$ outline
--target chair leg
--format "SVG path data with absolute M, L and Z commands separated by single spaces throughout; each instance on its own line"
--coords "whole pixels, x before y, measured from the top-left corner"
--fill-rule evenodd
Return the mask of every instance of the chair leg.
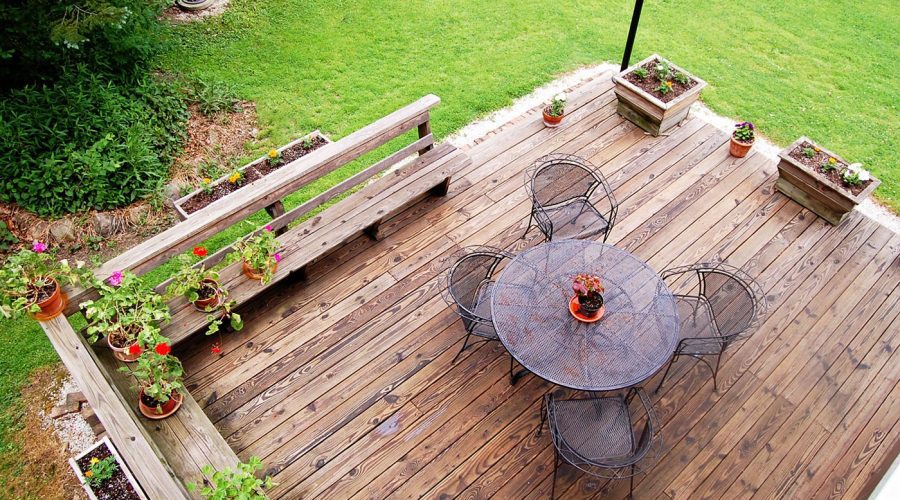
M 665 371 L 663 376 L 654 392 L 654 394 L 658 394 L 658 393 L 662 386 L 664 381 L 666 378 L 670 370 L 672 365 L 677 357 L 677 355 L 674 355 L 670 360 Z
M 532 226 L 532 222 L 534 217 L 534 213 L 533 210 L 530 214 L 527 228 L 521 239 L 525 239 Z
M 554 467 L 554 471 L 552 483 L 551 494 L 551 500 L 555 499 L 555 489 L 557 478 L 558 471 L 559 467 L 559 456 L 558 451 L 555 451 Z
M 471 334 L 472 333 L 467 333 L 466 338 L 465 336 L 464 342 L 460 350 L 454 358 L 451 364 L 455 364 L 457 360 L 462 353 L 466 349 L 467 345 L 467 343 Z
M 713 373 L 714 387 L 714 392 L 717 392 L 717 374 L 719 370 L 721 360 L 723 352 L 721 350 L 718 356 L 714 371 L 713 369 Z
M 514 384 L 518 381 L 514 373 L 514 360 L 511 354 L 510 356 L 510 379 L 511 385 L 516 385 Z
M 634 471 L 635 467 L 632 463 L 631 467 L 630 486 L 628 498 L 631 499 L 633 498 L 634 478 Z
M 547 404 L 548 396 L 546 395 L 542 398 L 541 413 L 541 420 L 536 435 L 541 437 L 543 429 L 545 424 L 547 415 Z

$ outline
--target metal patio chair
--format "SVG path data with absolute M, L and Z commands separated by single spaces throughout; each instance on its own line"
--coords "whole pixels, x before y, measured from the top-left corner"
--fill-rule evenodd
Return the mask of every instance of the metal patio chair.
M 629 479 L 629 498 L 633 494 L 634 475 L 648 472 L 659 460 L 662 443 L 658 433 L 659 428 L 649 397 L 642 387 L 633 387 L 623 393 L 610 397 L 558 400 L 551 394 L 545 395 L 542 407 L 542 417 L 538 436 L 547 422 L 555 451 L 554 471 L 551 498 L 555 498 L 555 489 L 559 467 L 564 462 L 592 476 L 610 479 Z M 637 394 L 643 411 L 634 416 L 629 406 Z
M 685 283 L 690 283 L 696 294 L 675 294 L 676 302 L 681 321 L 680 340 L 661 380 L 655 391 L 659 391 L 675 360 L 680 356 L 690 356 L 704 362 L 711 370 L 715 389 L 717 392 L 717 376 L 722 356 L 726 349 L 749 337 L 764 315 L 766 307 L 765 293 L 759 283 L 742 270 L 724 263 L 700 263 L 669 269 L 662 273 L 662 279 L 668 283 L 670 279 L 693 274 L 698 280 L 688 279 Z M 706 357 L 716 356 L 715 367 Z
M 584 239 L 602 235 L 604 243 L 615 223 L 618 205 L 611 188 L 599 170 L 584 159 L 573 155 L 556 153 L 539 158 L 526 172 L 526 189 L 532 201 L 532 208 L 524 238 L 530 230 L 534 222 L 548 241 L 558 238 Z

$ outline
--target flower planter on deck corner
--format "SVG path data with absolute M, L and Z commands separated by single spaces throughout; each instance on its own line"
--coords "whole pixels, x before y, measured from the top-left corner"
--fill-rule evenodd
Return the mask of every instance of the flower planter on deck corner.
M 79 460 L 101 445 L 105 445 L 110 452 L 115 458 L 120 469 L 125 475 L 135 491 L 140 498 L 147 500 L 147 498 L 127 466 L 107 436 L 104 437 L 74 457 L 69 458 L 69 463 L 79 481 L 90 500 L 98 500 L 90 486 L 86 481 L 76 461 Z

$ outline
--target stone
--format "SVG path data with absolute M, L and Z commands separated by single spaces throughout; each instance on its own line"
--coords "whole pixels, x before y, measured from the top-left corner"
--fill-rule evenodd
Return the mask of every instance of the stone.
M 167 184 L 164 189 L 166 198 L 171 200 L 175 200 L 181 198 L 181 185 L 174 181 Z
M 142 204 L 133 207 L 128 210 L 126 215 L 129 223 L 135 226 L 144 225 L 149 218 L 150 208 L 147 204 Z
M 59 405 L 53 407 L 49 415 L 52 418 L 56 419 L 66 415 L 80 411 L 81 407 L 80 403 L 76 401 L 67 401 Z
M 61 243 L 70 243 L 78 240 L 76 225 L 70 220 L 66 219 L 61 219 L 51 223 L 49 227 L 49 233 L 56 242 Z
M 109 237 L 113 235 L 117 232 L 117 227 L 118 225 L 115 217 L 105 213 L 99 212 L 93 216 L 93 225 L 96 232 L 103 237 Z

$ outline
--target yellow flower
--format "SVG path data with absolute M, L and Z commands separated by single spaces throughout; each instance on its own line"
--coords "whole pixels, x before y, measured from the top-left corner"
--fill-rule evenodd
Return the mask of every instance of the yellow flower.
M 89 470 L 85 472 L 84 475 L 89 478 L 93 476 L 93 471 L 91 470 Z
M 203 179 L 203 183 L 206 184 L 212 183 L 211 182 L 211 178 L 207 177 Z
M 90 463 L 93 464 L 99 463 L 100 460 L 98 458 L 94 457 L 92 459 L 91 457 Z
M 230 183 L 234 184 L 235 183 L 241 178 L 241 173 L 239 172 L 234 172 L 234 173 L 230 175 L 228 179 Z
M 278 151 L 275 149 L 271 149 L 268 153 L 269 158 L 275 159 L 278 155 Z
M 837 162 L 837 161 L 834 157 L 830 157 L 828 160 L 828 163 L 831 164 L 836 164 Z
M 821 149 L 818 147 L 814 147 L 815 152 L 821 152 Z

